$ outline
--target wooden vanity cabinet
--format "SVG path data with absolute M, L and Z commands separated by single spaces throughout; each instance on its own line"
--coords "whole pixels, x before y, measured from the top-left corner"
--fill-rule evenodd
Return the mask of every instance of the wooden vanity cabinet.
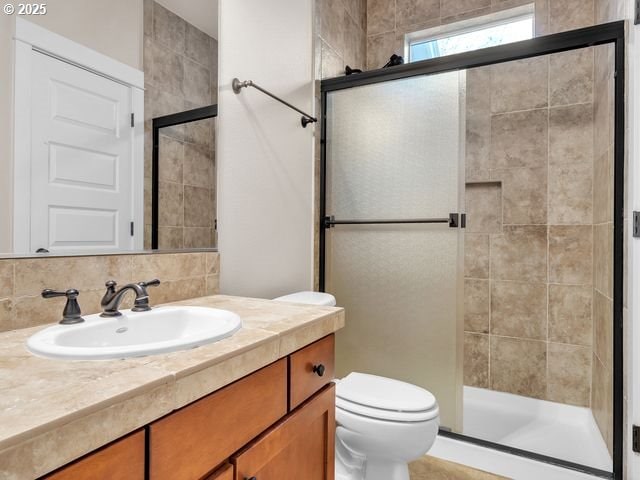
M 145 432 L 140 430 L 103 447 L 44 477 L 48 480 L 94 480 L 98 479 L 121 480 L 145 480 Z
M 335 418 L 334 353 L 334 336 L 330 335 L 154 422 L 146 427 L 106 446 L 43 478 L 53 480 L 242 480 L 255 478 L 259 480 L 334 480 Z
M 260 480 L 334 480 L 335 428 L 335 385 L 329 385 L 244 449 L 231 458 L 231 462 L 235 467 L 235 480 L 255 479 Z

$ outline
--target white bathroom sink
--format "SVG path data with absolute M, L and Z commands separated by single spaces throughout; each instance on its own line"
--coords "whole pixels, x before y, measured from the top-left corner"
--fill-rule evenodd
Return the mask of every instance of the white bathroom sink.
M 27 346 L 32 353 L 49 358 L 87 360 L 124 358 L 149 355 L 187 349 L 218 341 L 232 335 L 241 328 L 242 322 L 238 314 L 225 310 L 201 307 L 168 307 L 157 307 L 147 312 L 133 312 L 123 309 L 122 316 L 113 318 L 102 318 L 98 314 L 85 316 L 85 322 L 72 325 L 55 325 L 38 332 L 28 339 Z

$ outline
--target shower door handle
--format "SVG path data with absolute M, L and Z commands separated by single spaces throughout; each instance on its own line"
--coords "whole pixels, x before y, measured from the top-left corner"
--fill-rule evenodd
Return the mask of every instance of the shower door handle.
M 448 224 L 450 228 L 465 228 L 466 218 L 466 214 L 450 213 L 447 218 L 427 218 L 405 219 L 379 219 L 357 220 L 352 219 L 344 220 L 336 220 L 334 216 L 324 216 L 323 225 L 325 229 L 333 228 L 336 225 L 358 225 L 381 224 Z

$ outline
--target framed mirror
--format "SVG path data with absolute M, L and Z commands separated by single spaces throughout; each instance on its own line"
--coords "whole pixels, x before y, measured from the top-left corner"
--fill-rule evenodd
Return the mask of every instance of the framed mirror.
M 216 246 L 215 132 L 217 93 L 217 1 L 141 0 L 134 3 L 117 1 L 100 11 L 91 3 L 79 5 L 72 20 L 62 6 L 49 8 L 46 16 L 14 17 L 2 20 L 15 37 L 5 36 L 3 49 L 14 58 L 13 76 L 2 88 L 4 122 L 11 127 L 1 140 L 14 148 L 0 159 L 0 256 L 65 255 L 132 252 L 151 249 L 210 249 Z M 75 28 L 81 22 L 86 28 Z

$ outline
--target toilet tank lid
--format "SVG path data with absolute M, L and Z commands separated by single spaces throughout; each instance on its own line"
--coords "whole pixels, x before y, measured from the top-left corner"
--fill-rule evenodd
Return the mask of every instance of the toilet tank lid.
M 428 391 L 418 386 L 397 380 L 373 375 L 354 372 L 337 382 L 336 396 L 348 401 L 379 409 L 403 412 L 421 412 L 433 409 L 438 406 L 434 396 Z
M 334 296 L 330 294 L 322 292 L 304 291 L 294 293 L 276 298 L 273 300 L 278 301 L 315 305 L 328 306 L 336 306 L 336 301 Z

